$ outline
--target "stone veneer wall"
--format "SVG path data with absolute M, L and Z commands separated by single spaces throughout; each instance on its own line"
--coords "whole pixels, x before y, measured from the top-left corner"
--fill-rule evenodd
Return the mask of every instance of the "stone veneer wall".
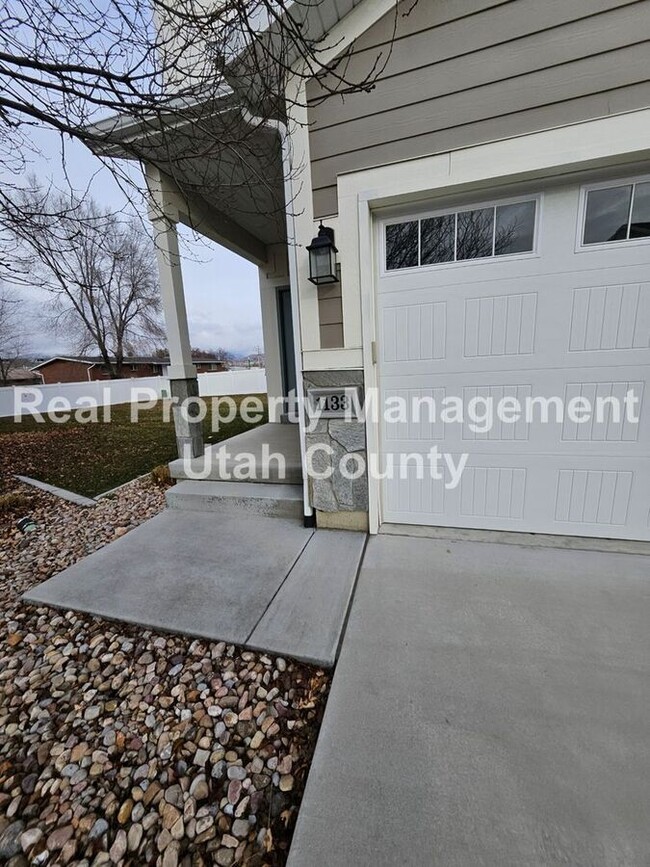
M 318 421 L 313 431 L 307 434 L 307 447 L 319 444 L 328 444 L 335 451 L 331 457 L 321 452 L 316 453 L 313 463 L 314 469 L 322 473 L 332 465 L 334 472 L 329 479 L 310 479 L 311 504 L 317 510 L 324 513 L 351 512 L 368 513 L 368 484 L 367 473 L 355 480 L 346 479 L 338 469 L 341 458 L 346 454 L 357 453 L 367 462 L 365 422 L 361 421 L 351 421 L 341 418 L 328 418 Z M 315 371 L 303 373 L 305 388 L 321 387 L 361 386 L 363 391 L 364 380 L 362 370 L 341 370 L 337 371 Z

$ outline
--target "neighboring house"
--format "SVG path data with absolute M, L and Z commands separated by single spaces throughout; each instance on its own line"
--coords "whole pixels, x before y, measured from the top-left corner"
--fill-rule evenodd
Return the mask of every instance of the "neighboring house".
M 276 171 L 253 203 L 248 185 L 234 182 L 230 198 L 240 206 L 224 216 L 222 200 L 194 187 L 191 153 L 170 167 L 162 150 L 143 138 L 142 153 L 152 197 L 166 219 L 156 217 L 165 312 L 170 331 L 172 392 L 191 395 L 194 372 L 190 361 L 177 252 L 176 223 L 188 223 L 259 266 L 267 378 L 271 396 L 320 386 L 378 388 L 381 396 L 412 394 L 433 397 L 620 396 L 633 386 L 640 397 L 640 423 L 496 425 L 487 433 L 472 431 L 467 424 L 411 423 L 390 426 L 382 417 L 342 430 L 342 421 L 330 420 L 300 442 L 380 457 L 428 452 L 433 444 L 452 456 L 468 453 L 468 466 L 455 490 L 416 476 L 402 457 L 403 478 L 344 481 L 338 473 L 305 486 L 305 515 L 327 513 L 327 525 L 366 527 L 376 533 L 382 524 L 412 524 L 650 540 L 650 416 L 646 407 L 650 382 L 650 83 L 648 79 L 649 1 L 466 0 L 404 1 L 393 45 L 394 3 L 387 0 L 322 0 L 310 21 L 312 35 L 328 21 L 323 61 L 350 49 L 349 68 L 370 69 L 379 51 L 387 62 L 372 91 L 328 97 L 325 83 L 312 80 L 303 91 L 286 93 L 289 124 L 257 124 L 245 94 L 226 94 L 228 109 L 241 97 L 241 120 L 259 149 L 277 157 Z M 321 221 L 335 234 L 338 281 L 319 287 L 310 282 L 308 247 Z M 138 136 L 138 129 L 111 120 L 97 126 L 107 133 L 106 155 L 120 157 L 120 138 Z M 273 201 L 288 201 L 286 223 L 279 222 Z M 295 169 L 286 179 L 281 154 Z
M 28 386 L 38 384 L 41 382 L 41 378 L 29 368 L 25 367 L 18 367 L 10 369 L 7 376 L 7 385 L 12 386 Z
M 105 380 L 111 378 L 111 372 L 101 359 L 94 357 L 85 357 L 53 357 L 34 366 L 32 370 L 39 375 L 38 382 L 45 384 L 72 382 Z M 124 360 L 121 378 L 138 378 L 164 376 L 169 363 L 169 359 L 154 357 L 129 357 Z M 222 371 L 228 369 L 222 362 L 205 359 L 201 359 L 194 362 L 198 373 Z

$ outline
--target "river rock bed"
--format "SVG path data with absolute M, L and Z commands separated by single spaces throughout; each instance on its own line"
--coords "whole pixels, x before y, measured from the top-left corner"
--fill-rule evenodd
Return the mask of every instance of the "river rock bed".
M 139 480 L 93 508 L 82 508 L 16 485 L 28 500 L 27 513 L 36 521 L 37 530 L 24 536 L 16 528 L 16 513 L 0 515 L 0 597 L 4 615 L 0 627 L 0 862 L 12 865 L 205 865 L 284 865 L 329 686 L 329 678 L 322 670 L 228 645 L 111 623 L 81 614 L 25 605 L 18 597 L 25 590 L 163 509 L 165 492 L 150 480 Z

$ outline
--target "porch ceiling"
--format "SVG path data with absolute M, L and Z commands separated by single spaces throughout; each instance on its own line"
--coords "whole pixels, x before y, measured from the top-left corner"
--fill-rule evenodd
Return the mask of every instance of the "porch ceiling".
M 127 122 L 115 116 L 95 125 L 93 132 L 101 134 L 103 141 L 92 144 L 94 152 L 103 157 L 130 159 L 155 166 L 173 180 L 186 203 L 181 219 L 199 232 L 218 239 L 221 233 L 225 243 L 238 234 L 249 237 L 251 249 L 285 241 L 284 181 L 280 137 L 275 129 L 245 122 L 240 109 L 226 94 L 222 106 L 198 109 L 194 119 L 165 126 L 158 122 Z M 258 253 L 251 258 L 261 258 Z
M 162 115 L 149 121 L 116 114 L 88 127 L 87 143 L 98 156 L 137 160 L 153 165 L 171 177 L 188 202 L 188 222 L 199 231 L 206 212 L 212 211 L 216 222 L 231 222 L 263 245 L 285 242 L 286 236 L 283 165 L 279 136 L 273 129 L 245 121 L 242 115 L 242 106 L 255 106 L 258 92 L 268 99 L 268 87 L 260 87 L 254 77 L 274 73 L 264 65 L 253 65 L 248 76 L 246 48 L 234 58 L 222 84 L 207 104 L 195 105 L 195 117 L 180 124 L 174 106 L 170 105 L 169 124 Z M 325 46 L 330 30 L 355 8 L 362 0 L 303 0 L 287 4 L 286 13 L 304 35 L 316 43 L 321 39 Z M 259 25 L 271 42 L 284 39 L 275 14 L 268 18 L 261 9 Z M 203 215 L 201 220 L 193 219 L 191 204 Z M 270 107 L 261 104 L 259 112 L 266 117 Z M 284 63 L 289 64 L 298 59 L 289 54 Z
M 97 155 L 112 158 L 136 160 L 152 165 L 171 177 L 188 203 L 184 221 L 205 234 L 206 222 L 229 227 L 224 242 L 241 231 L 253 241 L 249 248 L 258 248 L 248 257 L 259 260 L 259 247 L 286 241 L 283 164 L 279 136 L 273 129 L 244 121 L 242 106 L 255 106 L 258 92 L 266 101 L 269 91 L 254 80 L 262 68 L 272 76 L 273 71 L 254 65 L 247 75 L 246 50 L 233 60 L 225 81 L 207 105 L 196 105 L 194 118 L 179 125 L 177 114 L 170 105 L 169 124 L 161 115 L 150 121 L 115 115 L 88 127 L 87 143 Z M 362 0 L 304 0 L 289 3 L 287 9 L 296 27 L 315 42 L 322 40 L 325 47 L 330 30 L 357 6 Z M 283 38 L 274 16 L 270 21 L 261 20 L 260 25 L 272 42 Z M 260 105 L 260 113 L 267 116 L 268 106 Z M 285 62 L 290 64 L 295 58 L 290 55 Z

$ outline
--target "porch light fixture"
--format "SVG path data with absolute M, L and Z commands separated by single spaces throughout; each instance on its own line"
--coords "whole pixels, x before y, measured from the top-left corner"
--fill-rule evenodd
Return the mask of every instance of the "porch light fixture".
M 309 255 L 310 273 L 309 280 L 317 286 L 330 284 L 339 282 L 336 257 L 338 251 L 334 243 L 334 230 L 320 223 L 318 234 L 307 248 Z

